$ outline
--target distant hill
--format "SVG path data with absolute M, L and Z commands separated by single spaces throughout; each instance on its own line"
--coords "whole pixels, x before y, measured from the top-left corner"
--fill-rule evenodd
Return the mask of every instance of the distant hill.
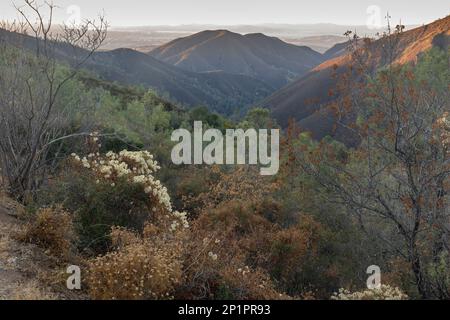
M 333 46 L 329 49 L 324 52 L 323 55 L 325 59 L 325 60 L 329 60 L 344 55 L 348 53 L 348 49 L 351 43 L 349 41 L 345 41 L 345 42 L 338 43 Z
M 343 52 L 345 44 L 339 44 L 324 55 L 337 56 L 316 67 L 306 75 L 281 89 L 263 101 L 261 105 L 272 110 L 273 115 L 281 126 L 286 127 L 290 118 L 297 121 L 302 128 L 311 131 L 316 138 L 321 138 L 327 135 L 341 136 L 346 134 L 334 129 L 333 116 L 328 110 L 327 104 L 338 97 L 334 94 L 330 94 L 337 86 L 339 79 L 338 75 L 347 71 L 351 63 L 351 54 Z M 450 35 L 450 16 L 433 22 L 433 23 L 404 32 L 399 35 L 397 49 L 394 55 L 394 63 L 404 64 L 416 61 L 418 55 L 436 45 L 443 47 L 448 46 Z M 386 44 L 386 39 L 379 39 L 371 43 L 365 51 L 366 60 L 373 72 L 386 64 L 388 60 L 383 49 Z M 355 77 L 354 81 L 361 80 Z
M 166 93 L 178 102 L 187 106 L 204 105 L 216 111 L 224 113 L 232 113 L 237 108 L 241 108 L 266 97 L 274 90 L 261 81 L 245 76 L 229 74 L 222 72 L 198 73 L 190 72 L 167 64 L 142 53 L 129 49 L 118 49 L 112 51 L 96 53 L 89 63 L 93 70 L 106 79 L 122 83 L 152 87 L 162 93 Z
M 200 73 L 190 72 L 163 62 L 143 53 L 130 49 L 119 49 L 115 50 L 95 53 L 83 66 L 90 71 L 95 72 L 105 80 L 128 85 L 142 85 L 149 88 L 153 88 L 161 94 L 168 94 L 171 100 L 185 106 L 191 106 L 204 105 L 215 111 L 227 114 L 233 113 L 238 109 L 243 108 L 268 96 L 274 91 L 272 87 L 261 81 L 244 75 L 228 74 L 224 72 L 216 72 Z M 0 41 L 4 41 L 13 45 L 32 50 L 36 48 L 36 42 L 34 38 L 0 29 Z M 56 57 L 62 61 L 69 62 L 77 56 L 84 54 L 83 50 L 58 43 L 54 46 Z
M 259 33 L 243 35 L 225 30 L 215 30 L 213 31 L 205 31 L 186 37 L 177 39 L 151 51 L 150 55 L 155 58 L 188 71 L 199 72 L 221 71 L 232 74 L 239 74 L 252 77 L 263 81 L 274 88 L 280 88 L 296 78 L 305 74 L 324 60 L 321 54 L 307 47 L 289 44 L 275 37 L 269 37 Z
M 294 44 L 300 46 L 305 46 L 309 47 L 314 50 L 323 54 L 324 53 L 335 45 L 346 41 L 348 39 L 344 36 L 328 35 L 320 35 L 318 36 L 311 36 L 300 38 L 295 38 L 289 37 L 281 38 L 283 41 Z

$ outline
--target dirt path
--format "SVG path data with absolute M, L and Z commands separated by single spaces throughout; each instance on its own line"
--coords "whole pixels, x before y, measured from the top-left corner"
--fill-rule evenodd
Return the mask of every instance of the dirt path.
M 9 238 L 5 235 L 8 231 L 10 225 L 11 224 L 4 222 L 8 220 L 5 218 L 5 214 L 0 208 L 0 299 L 5 299 L 12 298 L 17 290 L 20 283 L 23 283 L 24 279 L 21 273 L 15 270 L 14 265 L 14 259 L 10 255 L 8 251 L 10 244 Z

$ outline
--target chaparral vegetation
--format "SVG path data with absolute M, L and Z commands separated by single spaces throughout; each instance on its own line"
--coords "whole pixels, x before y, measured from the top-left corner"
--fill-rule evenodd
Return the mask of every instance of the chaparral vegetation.
M 284 127 L 273 118 L 270 110 L 255 105 L 240 116 L 225 116 L 200 105 L 192 107 L 181 106 L 157 91 L 140 85 L 125 85 L 103 79 L 90 69 L 91 56 L 97 52 L 106 35 L 108 25 L 103 17 L 76 27 L 65 26 L 58 33 L 44 17 L 35 24 L 36 13 L 43 9 L 30 0 L 19 12 L 28 18 L 24 24 L 13 24 L 0 33 L 0 226 L 5 208 L 15 214 L 13 230 L 0 229 L 0 265 L 17 263 L 5 256 L 12 242 L 30 249 L 32 259 L 46 262 L 44 270 L 34 271 L 34 287 L 25 298 L 120 299 L 450 299 L 450 52 L 447 46 L 436 46 L 423 52 L 412 62 L 400 63 L 396 57 L 403 31 L 401 27 L 382 35 L 377 41 L 385 41 L 384 64 L 374 70 L 370 49 L 374 40 L 351 39 L 348 69 L 338 74 L 340 86 L 330 95 L 340 94 L 327 108 L 338 127 L 345 129 L 346 140 L 330 134 L 318 140 L 294 120 Z M 216 129 L 224 134 L 228 128 L 280 129 L 279 171 L 276 175 L 262 176 L 258 165 L 177 165 L 171 161 L 173 131 L 181 128 L 193 132 L 194 121 L 202 121 L 204 130 Z M 66 268 L 70 265 L 81 266 L 81 290 L 68 292 Z M 366 268 L 375 264 L 381 268 L 381 287 L 371 290 L 366 288 Z

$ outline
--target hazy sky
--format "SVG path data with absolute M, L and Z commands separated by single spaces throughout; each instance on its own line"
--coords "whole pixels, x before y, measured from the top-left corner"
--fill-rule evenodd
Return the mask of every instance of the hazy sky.
M 98 12 L 104 10 L 108 20 L 112 26 L 174 25 L 185 24 L 220 24 L 224 25 L 235 24 L 284 23 L 292 24 L 331 23 L 350 25 L 364 25 L 369 17 L 367 9 L 374 4 L 380 8 L 383 18 L 388 9 L 396 23 L 400 17 L 405 24 L 418 24 L 427 23 L 450 14 L 449 0 L 422 0 L 416 1 L 406 0 L 296 0 L 53 0 L 59 7 L 57 18 L 58 22 L 68 19 L 67 8 L 80 8 L 81 17 L 91 18 Z M 22 0 L 0 0 L 0 19 L 12 19 L 15 15 L 12 3 L 21 3 Z M 77 9 L 71 13 L 76 13 Z

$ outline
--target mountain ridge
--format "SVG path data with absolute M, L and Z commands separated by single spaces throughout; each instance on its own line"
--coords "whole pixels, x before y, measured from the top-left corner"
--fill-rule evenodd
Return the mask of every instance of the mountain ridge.
M 298 46 L 287 43 L 276 37 L 270 37 L 260 33 L 251 33 L 243 35 L 222 29 L 217 30 L 206 30 L 189 36 L 176 39 L 149 52 L 150 56 L 188 71 L 199 72 L 215 71 L 219 70 L 229 73 L 246 75 L 263 81 L 275 88 L 279 88 L 307 72 L 312 68 L 324 61 L 321 54 L 305 46 Z
M 326 110 L 329 103 L 336 99 L 336 95 L 330 94 L 335 88 L 339 80 L 339 76 L 349 69 L 351 62 L 351 53 L 344 49 L 344 44 L 340 44 L 330 51 L 330 59 L 317 66 L 304 76 L 277 91 L 260 103 L 264 107 L 269 108 L 277 121 L 282 127 L 286 127 L 290 119 L 294 119 L 304 130 L 312 132 L 314 137 L 319 139 L 327 135 L 333 134 L 333 117 Z M 394 53 L 394 63 L 405 64 L 416 61 L 418 56 L 435 45 L 448 46 L 450 35 L 450 15 L 430 24 L 403 32 L 398 37 L 398 47 Z M 382 38 L 371 42 L 364 53 L 367 57 L 367 62 L 373 72 L 387 63 L 388 59 L 383 53 L 386 40 Z
M 161 94 L 169 94 L 171 101 L 190 107 L 193 106 L 204 105 L 215 111 L 227 114 L 233 114 L 237 108 L 243 108 L 262 99 L 275 90 L 260 80 L 241 75 L 223 73 L 197 73 L 184 70 L 163 62 L 143 53 L 131 49 L 123 48 L 109 51 L 99 51 L 93 54 L 83 67 L 98 74 L 104 80 L 130 85 L 142 85 L 156 90 Z M 36 39 L 27 35 L 14 33 L 0 28 L 0 40 L 20 48 L 32 51 L 36 48 Z M 53 46 L 55 57 L 62 62 L 69 62 L 86 53 L 83 49 L 77 48 L 55 42 Z

